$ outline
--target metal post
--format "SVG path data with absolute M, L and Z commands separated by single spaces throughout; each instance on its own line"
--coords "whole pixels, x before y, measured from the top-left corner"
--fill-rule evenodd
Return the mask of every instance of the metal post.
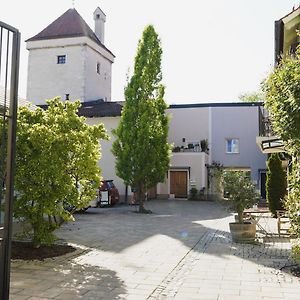
M 10 271 L 11 247 L 12 227 L 13 200 L 14 190 L 13 186 L 14 184 L 14 174 L 15 169 L 14 167 L 15 157 L 16 135 L 18 94 L 19 59 L 20 57 L 20 34 L 18 30 L 4 23 L 4 27 L 13 32 L 13 41 L 11 61 L 10 95 L 10 103 L 8 121 L 7 151 L 6 179 L 5 206 L 4 224 L 1 259 L 2 266 L 0 266 L 0 300 L 9 300 Z M 3 25 L 0 21 L 1 26 Z

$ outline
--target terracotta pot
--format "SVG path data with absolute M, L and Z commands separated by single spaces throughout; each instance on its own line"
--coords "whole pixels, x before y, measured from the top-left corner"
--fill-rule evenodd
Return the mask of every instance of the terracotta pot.
M 232 237 L 233 242 L 244 243 L 252 243 L 255 241 L 256 229 L 256 224 L 253 224 L 249 222 L 250 223 L 242 223 L 244 224 L 238 223 L 229 223 L 230 230 Z

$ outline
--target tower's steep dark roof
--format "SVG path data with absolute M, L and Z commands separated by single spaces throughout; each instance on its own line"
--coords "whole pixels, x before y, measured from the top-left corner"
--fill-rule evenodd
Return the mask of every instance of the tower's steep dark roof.
M 43 40 L 52 39 L 67 38 L 74 37 L 87 36 L 110 53 L 113 55 L 113 53 L 103 45 L 92 30 L 80 15 L 75 8 L 68 10 L 58 18 L 39 33 L 36 35 L 26 40 L 26 42 L 31 41 Z

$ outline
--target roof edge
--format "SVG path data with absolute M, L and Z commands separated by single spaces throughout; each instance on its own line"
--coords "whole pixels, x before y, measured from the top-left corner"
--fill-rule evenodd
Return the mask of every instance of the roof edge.
M 221 102 L 217 102 L 215 103 L 200 103 L 180 104 L 170 104 L 168 108 L 168 109 L 187 108 L 191 108 L 210 107 L 255 107 L 264 106 L 264 102 Z

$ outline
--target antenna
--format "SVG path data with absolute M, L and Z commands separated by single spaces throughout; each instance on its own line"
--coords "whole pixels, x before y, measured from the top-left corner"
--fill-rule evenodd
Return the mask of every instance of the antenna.
M 75 0 L 72 0 L 72 7 L 75 8 Z

